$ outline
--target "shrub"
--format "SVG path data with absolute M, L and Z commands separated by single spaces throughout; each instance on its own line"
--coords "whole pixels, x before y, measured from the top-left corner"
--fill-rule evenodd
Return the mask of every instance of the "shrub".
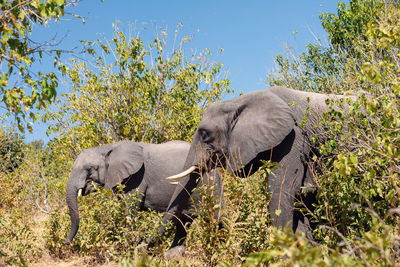
M 27 266 L 28 263 L 38 258 L 42 250 L 39 245 L 37 235 L 33 232 L 32 227 L 34 225 L 27 215 L 30 214 L 18 208 L 11 208 L 10 214 L 4 215 L 0 212 L 0 265 L 10 265 Z
M 323 26 L 328 30 L 331 47 L 318 50 L 309 51 L 293 62 L 278 56 L 279 73 L 276 77 L 271 76 L 270 82 L 285 85 L 292 85 L 294 81 L 301 81 L 297 84 L 312 84 L 303 88 L 324 92 L 337 92 L 348 91 L 356 96 L 350 103 L 333 103 L 321 122 L 321 126 L 326 132 L 325 139 L 315 138 L 319 143 L 319 155 L 314 158 L 321 171 L 315 178 L 319 187 L 313 217 L 318 226 L 313 234 L 321 246 L 321 252 L 327 264 L 337 261 L 343 265 L 369 264 L 376 265 L 398 264 L 396 248 L 398 241 L 394 235 L 399 227 L 396 216 L 388 216 L 390 210 L 399 206 L 400 142 L 398 129 L 400 128 L 399 91 L 399 73 L 398 69 L 400 32 L 398 24 L 400 7 L 397 1 L 350 1 L 349 6 L 341 4 L 337 15 L 322 16 Z M 281 250 L 300 249 L 290 257 L 291 264 L 298 262 L 306 263 L 306 253 L 312 253 L 320 250 L 314 247 L 298 247 L 297 238 L 293 240 L 281 245 Z M 332 65 L 324 64 L 324 60 L 317 61 L 328 69 L 319 68 L 316 77 L 307 72 L 296 71 L 294 68 L 301 70 L 310 69 L 313 65 L 303 58 L 310 57 L 318 60 L 326 56 L 334 60 Z M 374 259 L 378 250 L 383 255 L 379 258 Z M 366 14 L 372 5 L 374 12 Z M 304 258 L 298 258 L 297 253 Z M 352 257 L 346 256 L 353 253 Z
M 80 221 L 79 230 L 70 247 L 70 252 L 77 252 L 81 255 L 88 255 L 93 256 L 96 262 L 100 263 L 112 260 L 116 260 L 135 255 L 146 248 L 145 239 L 157 236 L 158 229 L 161 225 L 161 214 L 153 211 L 140 211 L 136 206 L 137 194 L 123 194 L 121 185 L 117 193 L 100 187 L 89 195 L 79 199 L 80 215 Z M 69 216 L 66 209 L 53 214 L 47 225 L 48 230 L 46 234 L 47 246 L 54 255 L 62 258 L 65 254 L 63 242 L 69 232 Z M 156 253 L 165 249 L 169 242 L 165 242 L 164 247 L 158 247 L 152 252 Z
M 7 129 L 0 127 L 0 172 L 10 173 L 16 169 L 23 160 L 24 155 L 22 150 L 24 145 L 22 137 L 13 130 Z
M 197 217 L 189 231 L 189 235 L 187 240 L 189 255 L 193 255 L 199 261 L 199 265 L 204 264 L 208 266 L 215 266 L 219 263 L 224 261 L 231 264 L 239 264 L 246 259 L 247 255 L 253 252 L 261 251 L 269 246 L 270 224 L 268 209 L 269 194 L 267 188 L 267 178 L 272 166 L 270 163 L 266 163 L 260 170 L 253 175 L 246 178 L 238 178 L 222 169 L 220 171 L 222 176 L 226 207 L 225 209 L 221 209 L 220 203 L 216 197 L 212 195 L 213 186 L 205 185 L 195 190 L 203 197 L 201 204 L 196 208 L 195 213 Z M 216 220 L 214 216 L 217 211 L 224 216 L 219 220 Z

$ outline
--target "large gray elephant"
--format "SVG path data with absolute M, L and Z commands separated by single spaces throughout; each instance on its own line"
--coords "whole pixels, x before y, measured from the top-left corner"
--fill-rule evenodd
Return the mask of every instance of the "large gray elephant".
M 184 166 L 184 172 L 168 178 L 170 181 L 179 179 L 184 187 L 176 189 L 163 219 L 165 224 L 175 216 L 182 216 L 183 207 L 188 198 L 187 192 L 191 192 L 198 175 L 200 167 L 206 165 L 208 169 L 221 165 L 240 176 L 244 177 L 253 174 L 262 164 L 262 160 L 270 160 L 279 164 L 268 179 L 269 189 L 271 193 L 269 209 L 274 225 L 284 227 L 290 227 L 295 231 L 303 231 L 311 238 L 311 233 L 307 219 L 293 207 L 302 187 L 313 190 L 316 185 L 313 179 L 310 157 L 313 149 L 310 143 L 310 137 L 321 134 L 318 120 L 327 108 L 327 99 L 343 98 L 342 96 L 328 95 L 294 90 L 282 87 L 273 87 L 265 90 L 251 92 L 231 100 L 212 104 L 207 108 L 200 124 L 194 135 L 189 153 Z M 165 229 L 161 227 L 160 234 L 164 233 Z
M 121 141 L 83 150 L 76 159 L 66 188 L 66 197 L 71 219 L 71 230 L 64 243 L 70 243 L 78 231 L 79 223 L 79 218 L 77 198 L 80 192 L 84 195 L 89 194 L 94 188 L 93 184 L 110 189 L 121 183 L 125 185 L 124 193 L 131 193 L 137 190 L 142 193 L 138 204 L 141 209 L 152 209 L 161 212 L 165 212 L 176 187 L 164 178 L 182 171 L 191 144 L 181 141 L 173 141 L 162 144 L 150 144 L 127 141 Z M 181 221 L 175 221 L 176 231 L 170 254 L 184 254 L 184 245 L 186 234 L 184 224 L 192 221 L 191 207 L 193 203 L 187 200 L 182 207 Z M 215 192 L 224 206 L 221 179 L 218 171 L 214 171 L 205 176 L 200 181 L 196 181 L 196 186 L 204 182 L 215 184 Z M 194 195 L 192 199 L 197 202 L 200 196 Z

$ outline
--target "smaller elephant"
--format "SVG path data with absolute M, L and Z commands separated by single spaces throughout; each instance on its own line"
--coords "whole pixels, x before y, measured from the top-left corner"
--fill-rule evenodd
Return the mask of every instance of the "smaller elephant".
M 125 184 L 124 193 L 132 193 L 139 190 L 141 196 L 137 204 L 141 210 L 151 209 L 161 212 L 166 212 L 176 187 L 164 178 L 182 170 L 191 145 L 182 141 L 173 141 L 161 144 L 150 144 L 127 141 L 122 141 L 83 150 L 76 159 L 66 188 L 66 198 L 71 220 L 71 230 L 65 241 L 66 245 L 72 241 L 78 230 L 79 224 L 79 218 L 77 198 L 80 193 L 84 196 L 88 194 L 94 189 L 94 185 L 103 186 L 107 189 L 112 189 L 120 183 Z M 182 255 L 185 250 L 185 244 L 186 231 L 184 225 L 192 222 L 193 218 L 191 209 L 199 199 L 199 195 L 194 195 L 192 201 L 186 205 L 182 213 L 184 215 L 180 222 L 175 221 L 176 229 L 174 240 L 170 250 L 166 255 Z M 215 184 L 214 192 L 221 201 L 222 206 L 226 205 L 223 198 L 221 177 L 218 171 L 213 171 L 197 184 L 206 182 Z

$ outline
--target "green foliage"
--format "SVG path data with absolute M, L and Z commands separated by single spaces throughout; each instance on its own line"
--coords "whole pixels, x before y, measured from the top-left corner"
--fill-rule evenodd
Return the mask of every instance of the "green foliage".
M 11 134 L 6 132 L 2 139 L 3 148 L 6 148 L 7 154 L 2 155 L 2 164 L 9 168 L 3 168 L 0 172 L 0 190 L 1 194 L 0 203 L 0 265 L 6 264 L 25 266 L 40 256 L 43 250 L 40 233 L 37 229 L 41 229 L 43 226 L 41 222 L 45 220 L 45 216 L 53 210 L 64 197 L 58 186 L 60 182 L 58 178 L 61 173 L 58 170 L 61 166 L 57 168 L 52 161 L 50 153 L 44 149 L 42 142 L 34 142 L 30 144 L 24 144 L 23 140 L 18 134 Z M 11 151 L 17 151 L 12 155 Z
M 32 222 L 32 217 L 36 214 L 32 211 L 36 204 L 40 205 L 44 204 L 38 200 L 42 198 L 34 193 L 38 191 L 32 191 L 38 188 L 40 179 L 37 179 L 37 173 L 30 173 L 31 169 L 23 169 L 29 167 L 37 167 L 28 165 L 27 161 L 32 162 L 31 155 L 29 152 L 29 146 L 23 144 L 22 139 L 14 138 L 4 139 L 4 146 L 10 148 L 17 148 L 18 153 L 25 156 L 19 158 L 17 153 L 15 159 L 5 156 L 2 162 L 4 166 L 10 166 L 0 171 L 0 190 L 1 194 L 0 203 L 0 265 L 6 264 L 10 265 L 27 266 L 29 262 L 39 257 L 43 249 L 39 245 L 38 241 L 39 237 L 34 231 L 35 223 Z M 19 176 L 27 173 L 29 173 L 29 176 Z M 18 165 L 15 165 L 16 160 L 18 160 Z M 13 134 L 8 137 L 15 137 Z
M 314 176 L 319 188 L 313 218 L 319 227 L 314 231 L 314 236 L 319 243 L 327 247 L 323 249 L 324 258 L 328 265 L 335 261 L 340 265 L 394 265 L 399 263 L 396 245 L 398 241 L 395 235 L 399 226 L 397 218 L 389 215 L 391 210 L 399 205 L 400 147 L 399 72 L 397 67 L 400 62 L 399 53 L 400 30 L 398 23 L 400 16 L 400 7 L 398 1 L 350 1 L 349 6 L 339 4 L 338 15 L 328 14 L 321 15 L 322 24 L 328 33 L 331 46 L 301 54 L 299 60 L 291 60 L 278 57 L 278 63 L 280 68 L 277 76 L 271 76 L 270 83 L 289 86 L 296 85 L 305 86 L 299 89 L 327 92 L 339 92 L 348 91 L 354 95 L 351 101 L 331 101 L 329 110 L 320 122 L 325 134 L 320 136 L 315 144 L 319 145 L 319 155 L 314 158 L 317 162 L 322 174 Z M 288 261 L 303 263 L 307 263 L 293 254 Z M 344 257 L 352 248 L 354 252 L 354 257 Z M 292 246 L 294 240 L 281 247 L 288 248 Z M 306 71 L 311 69 L 315 71 L 312 75 Z M 312 58 L 311 63 L 305 59 Z M 311 246 L 310 250 L 317 249 Z
M 29 259 L 36 258 L 41 252 L 41 248 L 38 246 L 37 237 L 33 232 L 31 226 L 26 221 L 22 214 L 14 214 L 14 218 L 5 218 L 0 212 L 0 265 L 7 264 L 7 265 L 28 266 Z
M 348 80 L 349 84 L 344 81 L 348 72 L 345 64 L 355 64 L 355 70 L 359 69 L 358 60 L 366 60 L 364 50 L 358 48 L 358 43 L 362 40 L 367 40 L 367 31 L 365 25 L 377 17 L 378 10 L 384 8 L 383 2 L 376 0 L 351 0 L 347 8 L 344 3 L 339 3 L 337 14 L 327 13 L 321 13 L 320 18 L 322 26 L 328 34 L 328 39 L 331 43 L 327 48 L 319 42 L 316 44 L 310 42 L 307 46 L 307 51 L 297 56 L 289 50 L 287 59 L 281 53 L 276 57 L 276 61 L 278 69 L 276 73 L 269 74 L 267 81 L 271 85 L 280 85 L 303 90 L 307 90 L 328 93 L 341 93 L 348 90 L 354 89 L 352 86 L 352 81 Z
M 159 143 L 171 140 L 189 140 L 193 134 L 200 120 L 203 110 L 207 104 L 221 99 L 222 95 L 229 91 L 229 81 L 220 77 L 222 64 L 216 63 L 209 63 L 207 58 L 211 57 L 211 53 L 207 50 L 198 54 L 186 55 L 185 45 L 191 40 L 187 36 L 179 43 L 174 45 L 170 54 L 166 37 L 157 37 L 150 43 L 146 43 L 140 38 L 127 36 L 116 27 L 115 36 L 112 40 L 89 42 L 85 42 L 92 52 L 95 66 L 82 62 L 73 61 L 75 65 L 68 73 L 73 85 L 72 92 L 65 94 L 64 98 L 60 105 L 60 112 L 48 115 L 55 123 L 51 130 L 60 134 L 59 141 L 64 144 L 74 149 L 125 139 L 147 142 Z
M 220 170 L 224 184 L 224 192 L 226 204 L 226 208 L 222 210 L 218 200 L 212 193 L 214 188 L 208 185 L 198 188 L 197 191 L 202 197 L 201 205 L 195 208 L 196 219 L 189 231 L 187 243 L 188 246 L 187 251 L 193 251 L 199 265 L 215 266 L 222 262 L 233 264 L 239 264 L 244 261 L 249 254 L 253 252 L 261 251 L 269 246 L 270 225 L 268 209 L 268 205 L 269 195 L 267 189 L 267 178 L 272 166 L 268 163 L 260 170 L 255 174 L 244 179 L 235 177 L 224 170 Z M 217 213 L 222 214 L 222 219 L 216 219 L 214 215 Z
M 139 196 L 136 194 L 127 195 L 122 192 L 122 185 L 117 194 L 112 191 L 99 188 L 88 196 L 79 199 L 80 215 L 80 224 L 78 233 L 71 245 L 71 251 L 65 250 L 63 243 L 69 231 L 69 223 L 70 219 L 67 210 L 63 209 L 52 214 L 48 224 L 46 236 L 48 250 L 49 249 L 55 256 L 64 257 L 66 253 L 75 251 L 82 255 L 93 255 L 98 263 L 111 260 L 115 260 L 136 255 L 146 247 L 145 239 L 157 236 L 157 231 L 161 224 L 161 218 L 162 214 L 152 211 L 141 211 L 135 206 Z M 166 250 L 167 241 L 163 246 L 157 249 Z
M 191 247 L 196 248 L 200 250 L 199 256 L 201 261 L 208 266 L 214 266 L 221 260 L 221 256 L 226 249 L 224 241 L 228 238 L 228 233 L 226 228 L 222 227 L 225 224 L 222 216 L 224 212 L 221 200 L 215 194 L 215 185 L 205 183 L 200 187 L 195 189 L 195 194 L 198 194 L 201 198 L 200 203 L 193 209 L 194 215 L 197 218 L 193 228 L 190 232 L 187 243 Z
M 22 161 L 24 156 L 23 153 L 23 141 L 20 135 L 14 131 L 5 129 L 2 127 L 0 127 L 0 172 L 4 172 L 8 173 L 14 171 Z
M 49 151 L 45 150 L 41 142 L 35 142 L 25 145 L 24 143 L 21 149 L 21 154 L 25 155 L 20 161 L 18 167 L 14 168 L 12 172 L 4 171 L 0 174 L 1 181 L 5 192 L 9 192 L 11 195 L 5 194 L 2 202 L 0 199 L 0 207 L 5 209 L 14 203 L 18 206 L 23 202 L 33 208 L 45 213 L 50 213 L 52 209 L 50 203 L 54 203 L 54 200 L 59 200 L 61 193 L 59 192 L 60 182 L 61 182 L 58 178 L 62 172 L 60 171 L 61 167 L 56 168 L 54 165 L 53 159 Z M 17 201 L 14 194 L 16 194 L 21 201 Z M 10 159 L 11 164 L 14 161 Z
M 234 237 L 231 241 L 232 251 L 231 257 L 238 257 L 243 261 L 245 257 L 252 252 L 260 251 L 268 247 L 269 241 L 270 223 L 268 207 L 269 200 L 268 181 L 268 177 L 274 167 L 270 162 L 266 162 L 260 169 L 260 170 L 253 175 L 244 179 L 235 178 L 234 180 L 224 179 L 225 187 L 229 188 L 225 193 L 229 201 L 227 201 L 228 211 L 232 212 L 230 216 L 230 226 L 228 223 L 231 232 L 229 236 Z
M 161 261 L 157 260 L 157 259 L 145 254 L 141 254 L 131 258 L 130 259 L 126 258 L 123 259 L 118 262 L 118 266 L 121 267 L 151 267 L 149 266 L 156 267 L 164 266 L 167 267 L 176 267 L 197 266 L 201 266 L 201 265 L 183 261 L 179 261 L 179 259 L 175 260 L 165 261 Z
M 302 53 L 297 57 L 289 51 L 288 52 L 289 58 L 285 58 L 282 54 L 277 54 L 276 61 L 278 70 L 269 74 L 267 80 L 270 86 L 284 86 L 301 90 L 320 91 L 330 93 L 340 92 L 344 89 L 338 86 L 338 82 L 343 74 L 343 72 L 340 68 L 340 62 L 344 59 L 338 58 L 331 48 L 327 48 L 319 44 L 311 44 L 313 43 L 307 45 L 307 53 Z
M 39 110 L 45 108 L 50 103 L 55 100 L 58 80 L 54 72 L 47 73 L 37 72 L 33 72 L 32 67 L 37 57 L 42 58 L 44 53 L 54 57 L 54 66 L 63 73 L 67 70 L 66 66 L 61 63 L 60 59 L 62 51 L 56 48 L 46 46 L 33 42 L 30 38 L 33 25 L 38 24 L 39 25 L 48 24 L 51 20 L 57 21 L 65 15 L 65 8 L 70 1 L 64 0 L 0 0 L 0 64 L 7 67 L 1 70 L 0 79 L 0 88 L 2 96 L 1 100 L 6 106 L 9 113 L 13 114 L 17 122 L 19 130 L 23 133 L 26 119 L 35 121 L 37 118 L 37 114 L 34 110 Z M 31 133 L 32 130 L 32 122 L 28 122 L 26 126 Z
M 365 63 L 361 62 L 361 72 L 349 71 L 347 81 L 351 78 L 357 86 L 362 86 L 366 93 L 360 94 L 357 100 L 349 106 L 347 116 L 337 117 L 327 116 L 327 127 L 331 134 L 329 139 L 337 144 L 334 151 L 335 158 L 331 169 L 324 170 L 324 178 L 320 179 L 322 190 L 319 198 L 328 200 L 329 204 L 325 202 L 325 210 L 330 209 L 329 214 L 324 213 L 323 217 L 337 220 L 334 225 L 342 226 L 338 229 L 343 233 L 359 233 L 369 229 L 371 219 L 362 208 L 353 209 L 352 205 L 356 203 L 374 210 L 383 218 L 389 209 L 398 205 L 400 167 L 399 163 L 400 147 L 398 130 L 400 126 L 400 112 L 398 104 L 399 89 L 398 84 L 399 72 L 391 66 L 400 60 L 398 53 L 389 53 L 393 49 L 398 49 L 395 42 L 400 38 L 395 29 L 399 18 L 399 5 L 390 5 L 379 13 L 379 19 L 371 21 L 368 25 L 366 33 L 367 40 L 361 40 L 356 49 L 363 52 L 369 59 Z M 388 28 L 393 29 L 386 35 L 380 34 Z M 342 210 L 342 214 L 331 215 L 338 209 Z M 392 46 L 388 46 L 387 38 L 392 38 Z M 344 65 L 347 69 L 351 70 L 352 66 Z M 333 198 L 339 193 L 339 198 Z M 336 177 L 331 180 L 327 177 Z
M 63 243 L 68 233 L 70 228 L 68 223 L 70 219 L 66 209 L 57 210 L 51 214 L 48 220 L 45 225 L 46 231 L 44 235 L 46 242 L 46 247 L 52 255 L 54 255 L 60 258 L 64 258 L 72 253 L 70 248 L 63 245 Z
M 361 56 L 353 49 L 355 48 L 354 43 L 361 39 L 362 40 L 366 40 L 366 29 L 365 25 L 378 17 L 379 10 L 384 9 L 385 1 L 369 0 L 351 0 L 347 6 L 342 2 L 338 4 L 337 14 L 325 13 L 320 14 L 321 23 L 326 32 L 327 32 L 330 43 L 334 49 L 339 49 L 348 53 L 346 54 Z
M 373 226 L 370 231 L 364 233 L 361 238 L 353 240 L 343 240 L 343 244 L 344 248 L 338 247 L 332 249 L 314 242 L 310 242 L 303 234 L 294 235 L 288 228 L 284 231 L 273 229 L 270 240 L 270 245 L 268 249 L 262 252 L 251 254 L 242 266 L 259 266 L 266 263 L 270 266 L 369 266 L 395 266 L 399 259 L 396 255 L 400 239 L 395 229 L 389 225 L 387 225 L 378 219 L 373 219 Z

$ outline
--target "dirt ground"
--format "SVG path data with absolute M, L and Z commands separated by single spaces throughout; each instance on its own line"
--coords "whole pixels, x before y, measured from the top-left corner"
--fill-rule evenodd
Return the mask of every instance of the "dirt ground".
M 55 259 L 48 255 L 43 255 L 43 257 L 37 262 L 30 264 L 30 266 L 35 267 L 47 267 L 51 266 L 58 267 L 71 267 L 92 266 L 94 265 L 90 263 L 90 258 L 74 257 L 70 258 L 66 260 L 63 260 Z M 115 263 L 107 263 L 102 265 L 101 266 L 104 267 L 113 267 L 118 265 Z M 99 266 L 99 265 L 96 264 L 96 266 Z

